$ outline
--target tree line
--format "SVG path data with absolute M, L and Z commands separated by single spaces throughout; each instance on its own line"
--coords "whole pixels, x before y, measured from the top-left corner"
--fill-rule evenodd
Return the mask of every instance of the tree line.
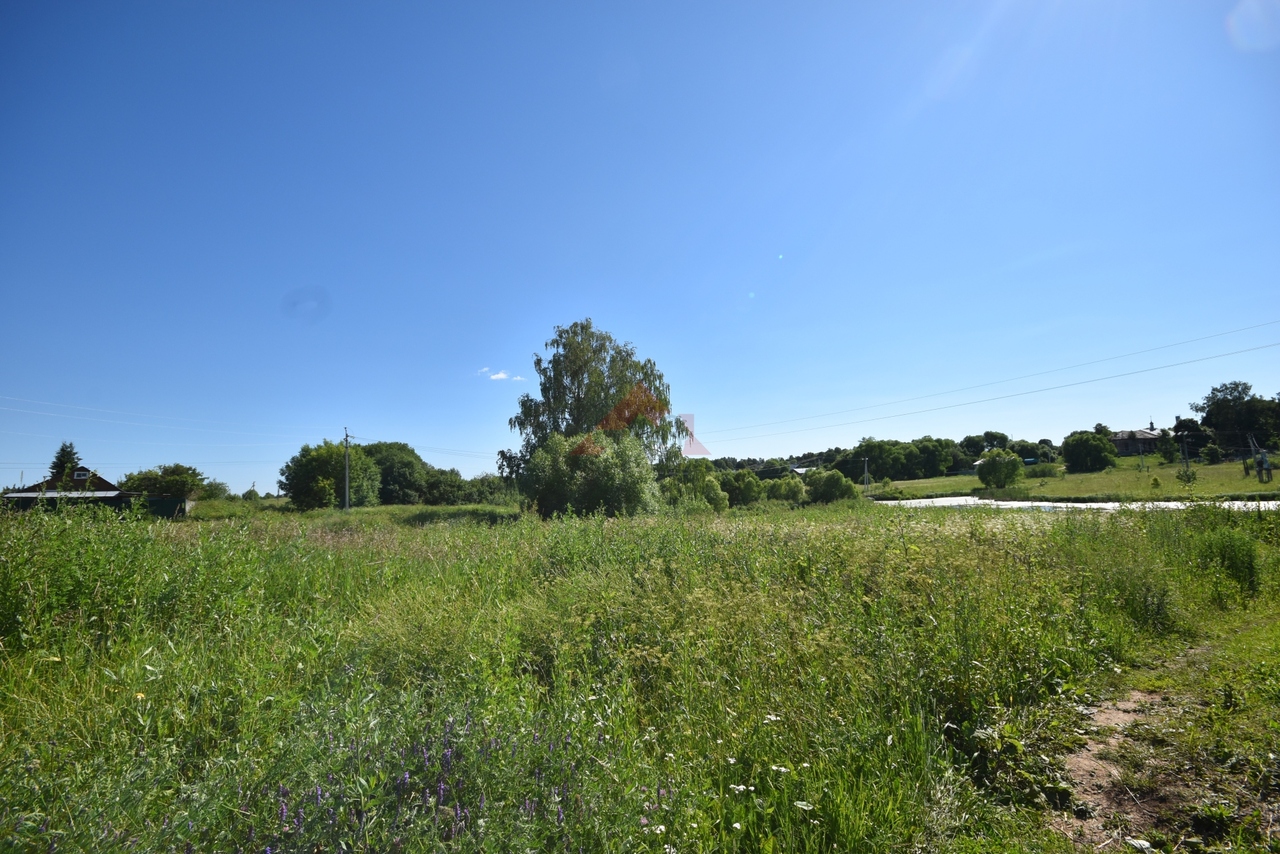
M 679 442 L 689 433 L 670 413 L 670 388 L 652 359 L 639 360 L 634 345 L 617 341 L 587 318 L 556 330 L 545 346 L 549 354 L 533 354 L 539 395 L 522 394 L 508 426 L 521 435 L 520 447 L 498 453 L 498 473 L 464 479 L 457 470 L 432 467 L 404 442 L 355 443 L 348 448 L 327 439 L 317 445 L 305 445 L 280 469 L 279 490 L 300 510 L 341 506 L 346 481 L 352 507 L 382 504 L 499 504 L 517 501 L 546 517 L 562 513 L 632 515 L 668 506 L 717 511 L 767 500 L 797 504 L 855 499 L 857 480 L 906 481 L 974 471 L 985 485 L 1003 488 L 1026 473 L 1093 472 L 1117 464 L 1112 430 L 1102 423 L 1070 433 L 1058 446 L 1049 439 L 1015 439 L 997 430 L 953 440 L 926 435 L 909 441 L 865 437 L 855 446 L 769 459 L 724 457 L 712 460 L 683 458 Z M 1268 449 L 1280 447 L 1280 399 L 1257 396 L 1248 383 L 1236 381 L 1213 387 L 1203 400 L 1189 405 L 1200 419 L 1179 417 L 1155 439 L 1155 452 L 1170 463 L 1184 454 L 1212 463 L 1248 454 L 1248 438 Z M 128 491 L 207 498 L 233 497 L 225 485 L 188 466 L 176 463 L 127 474 L 119 485 Z M 64 443 L 50 473 L 80 464 L 71 443 Z M 252 488 L 243 498 L 259 497 Z

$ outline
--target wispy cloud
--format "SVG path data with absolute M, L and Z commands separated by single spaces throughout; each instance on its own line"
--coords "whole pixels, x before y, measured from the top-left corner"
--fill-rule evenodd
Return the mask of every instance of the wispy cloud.
M 511 378 L 513 382 L 524 381 L 527 379 L 522 376 L 517 375 Z
M 491 369 L 487 366 L 478 370 L 476 374 L 481 375 L 487 374 Z
M 508 373 L 504 370 L 490 375 L 489 379 L 494 380 L 504 380 L 509 378 Z

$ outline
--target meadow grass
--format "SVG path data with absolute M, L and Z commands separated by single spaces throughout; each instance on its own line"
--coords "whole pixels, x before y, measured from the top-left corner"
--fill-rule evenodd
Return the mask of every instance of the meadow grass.
M 1179 512 L 1020 514 L 977 509 L 909 511 L 851 503 L 837 507 L 678 518 L 540 520 L 474 511 L 436 520 L 407 509 L 305 514 L 258 513 L 215 521 L 166 522 L 87 509 L 0 515 L 0 844 L 9 850 L 286 851 L 737 851 L 1062 850 L 1070 845 L 1044 828 L 1043 809 L 1070 805 L 1058 757 L 1076 741 L 1077 706 L 1098 680 L 1210 621 L 1258 618 L 1277 598 L 1278 515 L 1201 507 Z
M 1192 463 L 1191 467 L 1197 475 L 1194 485 L 1189 489 L 1176 479 L 1181 463 L 1169 464 L 1149 455 L 1145 460 L 1146 470 L 1140 470 L 1138 457 L 1121 457 L 1116 467 L 1100 472 L 1076 474 L 1068 473 L 1064 476 L 1027 478 L 1016 483 L 1019 489 L 1025 489 L 1030 497 L 1040 499 L 1097 497 L 1101 499 L 1138 501 L 1198 498 L 1248 494 L 1264 494 L 1280 499 L 1280 478 L 1263 485 L 1252 475 L 1246 477 L 1240 463 L 1222 463 L 1215 465 Z M 894 493 L 909 498 L 937 495 L 967 495 L 983 487 L 974 475 L 957 476 L 893 482 Z M 1152 485 L 1153 478 L 1160 482 L 1156 487 Z

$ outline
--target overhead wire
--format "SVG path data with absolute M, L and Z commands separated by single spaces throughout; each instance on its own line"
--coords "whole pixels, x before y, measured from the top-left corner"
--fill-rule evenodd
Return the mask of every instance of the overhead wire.
M 825 413 L 737 427 L 732 427 L 700 432 L 701 436 L 772 426 L 845 414 L 928 399 L 1061 372 L 1145 354 L 1279 324 L 1280 319 L 1262 323 L 1127 353 L 997 380 L 921 395 Z
M 838 423 L 756 435 L 716 440 L 720 444 L 830 429 L 952 409 L 1009 399 L 1148 373 L 1276 347 L 1280 346 L 1280 341 L 1268 344 L 1172 363 L 1073 382 L 980 399 Z

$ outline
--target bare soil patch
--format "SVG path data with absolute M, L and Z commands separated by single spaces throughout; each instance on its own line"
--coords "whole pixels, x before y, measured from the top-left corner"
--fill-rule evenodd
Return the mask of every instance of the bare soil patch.
M 1090 721 L 1084 732 L 1087 742 L 1083 749 L 1066 757 L 1065 764 L 1074 793 L 1073 813 L 1064 813 L 1052 824 L 1079 845 L 1098 848 L 1117 843 L 1121 849 L 1135 850 L 1135 844 L 1126 842 L 1126 838 L 1142 840 L 1144 832 L 1154 827 L 1161 816 L 1167 814 L 1186 798 L 1187 792 L 1178 785 L 1164 785 L 1153 790 L 1145 785 L 1137 792 L 1115 756 L 1126 739 L 1126 729 L 1167 704 L 1168 699 L 1157 693 L 1134 691 L 1124 698 L 1103 703 L 1088 710 Z

